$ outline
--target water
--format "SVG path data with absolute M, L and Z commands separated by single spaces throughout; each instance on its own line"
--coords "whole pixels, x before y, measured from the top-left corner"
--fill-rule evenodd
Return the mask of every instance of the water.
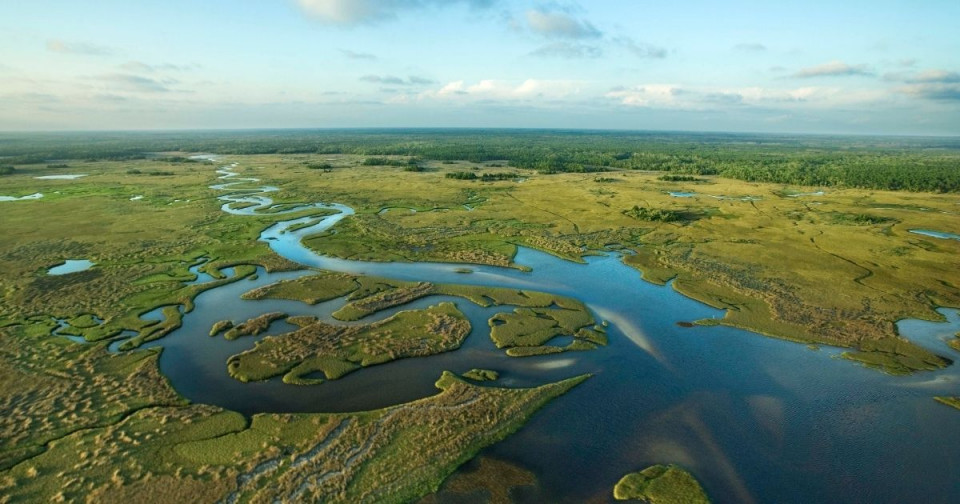
M 611 501 L 611 489 L 621 475 L 657 463 L 680 463 L 693 471 L 716 502 L 952 502 L 960 492 L 960 412 L 934 402 L 933 395 L 960 395 L 960 378 L 955 367 L 905 378 L 885 375 L 837 358 L 837 349 L 818 350 L 728 327 L 679 327 L 676 322 L 723 316 L 723 312 L 684 297 L 671 288 L 649 284 L 615 254 L 587 257 L 585 265 L 567 262 L 541 252 L 520 248 L 515 261 L 533 271 L 470 265 L 471 275 L 456 272 L 465 265 L 432 263 L 371 263 L 323 257 L 300 245 L 301 237 L 328 229 L 354 212 L 348 206 L 320 203 L 296 207 L 338 210 L 305 230 L 285 231 L 310 217 L 281 222 L 265 230 L 260 238 L 279 254 L 298 263 L 329 270 L 410 280 L 525 288 L 576 297 L 586 303 L 598 319 L 608 321 L 609 346 L 598 350 L 520 359 L 507 357 L 490 342 L 486 319 L 511 307 L 480 308 L 462 299 L 434 296 L 362 320 L 379 320 L 401 309 L 425 307 L 440 301 L 456 301 L 474 327 L 461 349 L 432 357 L 407 359 L 364 369 L 318 386 L 291 386 L 277 380 L 243 385 L 227 376 L 226 357 L 251 347 L 261 336 L 293 330 L 286 322 L 276 321 L 264 335 L 229 341 L 207 335 L 212 323 L 226 318 L 238 322 L 271 311 L 314 316 L 335 323 L 329 315 L 345 303 L 342 298 L 311 306 L 291 300 L 244 301 L 238 298 L 246 290 L 310 272 L 259 273 L 255 281 L 244 280 L 202 293 L 180 329 L 154 344 L 165 347 L 159 365 L 179 392 L 193 401 L 214 404 L 246 413 L 359 411 L 403 402 L 436 393 L 433 384 L 443 369 L 460 373 L 475 367 L 500 371 L 499 386 L 531 386 L 589 372 L 595 376 L 540 411 L 522 430 L 483 453 L 533 469 L 541 486 L 521 492 L 527 502 Z M 245 215 L 278 208 L 253 179 L 241 180 L 227 168 L 220 175 L 236 180 L 219 186 L 233 192 L 224 197 L 224 211 Z M 900 321 L 900 333 L 941 354 L 952 355 L 944 340 L 960 328 L 960 312 L 943 309 L 947 322 Z M 236 210 L 232 205 L 249 202 L 256 206 Z
M 36 193 L 20 197 L 10 196 L 0 196 L 0 202 L 7 201 L 13 201 L 32 200 L 39 199 L 43 197 L 43 193 Z
M 50 275 L 63 275 L 87 270 L 92 267 L 95 263 L 89 260 L 83 259 L 78 260 L 67 260 L 62 264 L 48 269 L 47 274 Z
M 88 176 L 87 174 L 65 174 L 63 175 L 55 175 L 37 176 L 33 179 L 48 180 L 73 180 Z
M 916 234 L 932 237 L 943 239 L 951 239 L 960 241 L 960 234 L 929 230 L 919 229 L 912 229 L 908 232 Z

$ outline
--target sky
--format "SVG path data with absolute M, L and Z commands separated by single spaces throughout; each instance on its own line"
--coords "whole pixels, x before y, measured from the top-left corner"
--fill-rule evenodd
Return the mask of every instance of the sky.
M 458 127 L 561 128 L 847 134 L 960 135 L 960 0 L 867 1 L 697 1 L 599 0 L 589 1 L 456 0 L 40 0 L 0 0 L 0 131 L 305 128 Z

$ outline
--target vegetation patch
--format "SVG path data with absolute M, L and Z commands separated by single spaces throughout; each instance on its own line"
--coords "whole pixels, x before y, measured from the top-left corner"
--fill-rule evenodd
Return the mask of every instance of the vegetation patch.
M 888 338 L 881 340 L 862 341 L 859 352 L 845 352 L 841 354 L 843 358 L 859 362 L 868 367 L 875 368 L 894 375 L 906 375 L 916 371 L 940 369 L 950 365 L 952 361 L 932 353 L 905 340 L 897 338 Z
M 709 499 L 698 482 L 689 472 L 675 465 L 655 465 L 634 473 L 630 473 L 621 478 L 614 488 L 614 497 L 618 500 L 641 500 L 651 504 L 709 504 Z
M 955 350 L 960 351 L 960 332 L 958 332 L 953 338 L 947 341 L 948 345 Z
M 933 399 L 939 402 L 948 406 L 958 409 L 960 409 L 960 397 L 952 396 L 938 396 Z
M 120 502 L 143 501 L 176 502 L 255 501 L 406 502 L 437 490 L 447 477 L 479 451 L 516 431 L 541 407 L 587 379 L 586 375 L 527 390 L 473 386 L 446 372 L 437 383 L 440 393 L 420 400 L 362 413 L 318 414 L 259 414 L 248 420 L 240 414 L 205 405 L 189 405 L 172 391 L 157 369 L 158 350 L 116 354 L 107 353 L 103 345 L 83 345 L 48 336 L 39 323 L 7 330 L 0 340 L 0 365 L 15 374 L 4 374 L 0 422 L 0 490 L 10 502 L 75 501 Z M 63 362 L 71 362 L 69 373 L 63 371 Z
M 516 488 L 536 486 L 538 482 L 537 478 L 531 471 L 510 463 L 484 456 L 480 456 L 462 467 L 445 481 L 438 492 L 425 497 L 416 504 L 438 504 L 444 502 L 486 502 L 490 504 L 509 504 L 515 501 L 513 493 Z
M 215 336 L 233 327 L 233 322 L 230 320 L 221 320 L 213 324 L 209 333 L 210 336 Z
M 591 328 L 595 323 L 593 318 L 582 304 L 573 308 L 516 308 L 513 313 L 498 313 L 488 321 L 491 328 L 491 338 L 498 348 L 506 348 L 508 355 L 518 357 L 549 354 L 572 350 L 587 350 L 595 348 L 597 344 L 606 344 L 605 335 Z M 575 339 L 565 347 L 547 345 L 556 336 L 571 336 Z
M 255 336 L 268 329 L 273 321 L 286 318 L 287 314 L 280 312 L 271 312 L 254 317 L 227 330 L 224 335 L 225 339 L 229 340 L 233 340 L 243 336 Z M 216 334 L 212 328 L 211 333 Z
M 626 216 L 639 220 L 655 222 L 676 222 L 692 220 L 693 216 L 687 212 L 678 211 L 659 208 L 654 208 L 642 207 L 635 205 L 634 207 L 623 212 Z
M 868 226 L 896 222 L 896 218 L 885 216 L 860 213 L 850 213 L 832 212 L 828 214 L 832 223 L 837 224 L 863 226 Z
M 265 380 L 282 374 L 287 383 L 302 383 L 305 378 L 319 384 L 319 379 L 309 377 L 312 373 L 322 372 L 326 379 L 336 379 L 354 370 L 403 358 L 428 356 L 458 348 L 469 333 L 470 323 L 452 303 L 442 303 L 426 309 L 400 312 L 390 318 L 372 324 L 352 326 L 337 326 L 314 320 L 310 323 L 302 318 L 297 319 L 298 330 L 276 336 L 269 336 L 258 342 L 254 348 L 229 358 L 227 364 L 229 374 L 242 382 Z
M 317 274 L 278 282 L 246 292 L 241 297 L 248 300 L 275 299 L 284 299 L 301 301 L 312 305 L 321 302 L 344 296 L 360 288 L 355 277 L 350 275 L 328 272 L 322 272 Z
M 494 381 L 499 378 L 499 372 L 491 370 L 474 368 L 466 372 L 462 375 L 463 377 L 477 382 Z
M 705 182 L 706 179 L 696 177 L 692 175 L 683 175 L 669 174 L 667 175 L 662 175 L 658 177 L 658 180 L 664 181 L 677 182 Z

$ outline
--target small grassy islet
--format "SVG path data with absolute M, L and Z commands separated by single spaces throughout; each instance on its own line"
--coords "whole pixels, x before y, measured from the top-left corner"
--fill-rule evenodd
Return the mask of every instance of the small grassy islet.
M 709 504 L 709 499 L 698 482 L 689 472 L 675 465 L 653 465 L 638 472 L 626 474 L 614 487 L 614 498 L 618 500 L 641 500 L 650 504 Z

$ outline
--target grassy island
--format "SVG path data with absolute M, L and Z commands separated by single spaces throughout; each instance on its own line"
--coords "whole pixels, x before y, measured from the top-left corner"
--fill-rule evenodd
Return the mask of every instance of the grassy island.
M 470 323 L 452 303 L 442 303 L 426 309 L 400 312 L 385 320 L 371 324 L 355 326 L 336 326 L 302 317 L 291 320 L 301 327 L 293 332 L 264 338 L 252 349 L 229 358 L 227 364 L 230 375 L 243 382 L 263 380 L 282 375 L 285 382 L 295 384 L 320 384 L 324 378 L 309 378 L 311 374 L 322 372 L 325 379 L 336 379 L 360 368 L 409 357 L 428 356 L 458 348 L 469 333 Z
M 688 472 L 678 466 L 670 465 L 655 465 L 634 473 L 627 474 L 617 483 L 614 489 L 614 497 L 618 500 L 639 500 L 652 504 L 709 504 L 709 500 L 697 480 Z

